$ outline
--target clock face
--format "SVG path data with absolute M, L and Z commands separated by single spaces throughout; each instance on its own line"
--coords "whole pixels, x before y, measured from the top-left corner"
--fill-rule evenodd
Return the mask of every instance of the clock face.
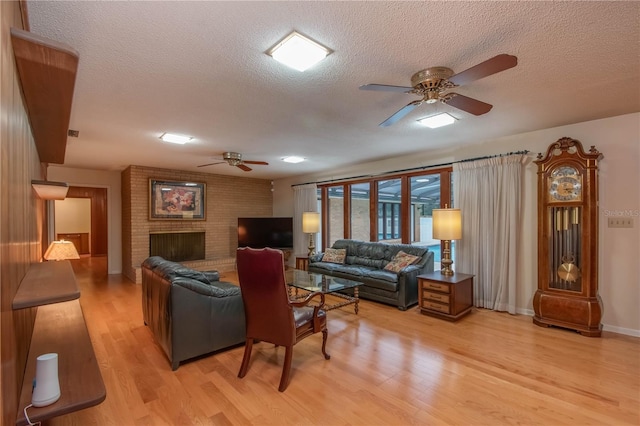
M 553 170 L 548 179 L 549 202 L 582 201 L 582 177 L 578 170 L 570 166 L 561 166 Z

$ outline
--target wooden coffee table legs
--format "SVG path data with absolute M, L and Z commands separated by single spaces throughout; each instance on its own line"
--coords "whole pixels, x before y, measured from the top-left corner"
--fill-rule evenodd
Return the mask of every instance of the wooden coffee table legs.
M 329 305 L 325 305 L 325 310 L 329 311 L 335 309 L 353 304 L 354 306 L 354 311 L 357 316 L 359 309 L 359 300 L 358 287 L 354 287 L 354 292 L 353 296 L 348 295 L 340 293 L 327 293 L 334 296 L 344 300 L 340 302 L 333 304 Z

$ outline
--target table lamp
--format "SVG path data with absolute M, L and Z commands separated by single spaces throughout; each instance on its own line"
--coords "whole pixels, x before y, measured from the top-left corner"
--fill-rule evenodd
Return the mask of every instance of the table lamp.
M 315 254 L 315 250 L 314 235 L 319 232 L 320 228 L 320 214 L 316 212 L 303 212 L 302 221 L 302 231 L 309 234 L 309 239 L 308 256 L 311 256 Z
M 48 248 L 43 257 L 47 260 L 54 260 L 79 259 L 80 257 L 76 249 L 74 244 L 70 241 L 62 240 L 57 241 L 53 241 Z
M 462 225 L 460 209 L 443 208 L 445 209 L 433 209 L 433 238 L 444 241 L 444 248 L 441 260 L 441 273 L 447 276 L 451 276 L 455 273 L 452 268 L 453 261 L 451 258 L 451 252 L 450 248 L 451 240 L 460 240 L 462 235 L 461 229 Z

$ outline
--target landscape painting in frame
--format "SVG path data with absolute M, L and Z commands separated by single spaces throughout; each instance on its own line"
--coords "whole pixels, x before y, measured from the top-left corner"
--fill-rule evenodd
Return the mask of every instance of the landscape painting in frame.
M 204 183 L 186 182 L 178 182 L 150 179 L 150 201 L 149 205 L 150 215 L 150 219 L 191 220 L 205 220 L 205 197 L 206 187 Z

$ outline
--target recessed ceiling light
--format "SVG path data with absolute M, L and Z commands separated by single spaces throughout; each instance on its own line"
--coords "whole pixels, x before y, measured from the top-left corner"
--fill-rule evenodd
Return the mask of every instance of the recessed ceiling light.
M 431 128 L 435 128 L 444 126 L 449 125 L 454 123 L 456 119 L 448 113 L 443 113 L 424 118 L 417 120 L 417 121 L 426 126 Z
M 165 133 L 160 136 L 160 139 L 166 142 L 178 144 L 184 144 L 188 142 L 193 139 L 192 137 L 167 133 Z
M 300 157 L 296 156 L 290 156 L 282 158 L 283 161 L 290 163 L 299 163 L 305 161 L 305 158 Z
M 308 38 L 303 36 L 295 31 L 293 32 L 280 41 L 271 49 L 266 53 L 278 61 L 290 67 L 302 72 L 316 64 L 330 54 L 331 50 Z

